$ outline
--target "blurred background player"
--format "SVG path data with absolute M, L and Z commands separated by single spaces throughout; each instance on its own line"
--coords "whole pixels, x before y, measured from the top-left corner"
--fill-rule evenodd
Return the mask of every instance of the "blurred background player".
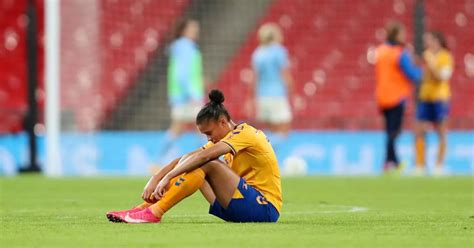
M 268 23 L 261 26 L 258 31 L 259 47 L 252 53 L 252 62 L 255 78 L 255 84 L 251 85 L 253 93 L 254 99 L 253 103 L 256 103 L 256 115 L 257 121 L 269 129 L 274 135 L 271 139 L 274 145 L 278 145 L 279 141 L 286 137 L 290 128 L 292 119 L 292 114 L 289 97 L 293 95 L 293 81 L 289 66 L 288 52 L 282 44 L 283 40 L 282 32 L 279 26 L 273 23 Z
M 174 37 L 174 41 L 171 44 L 169 50 L 168 81 L 168 99 L 171 109 L 171 124 L 166 134 L 162 149 L 160 153 L 161 155 L 159 159 L 162 164 L 167 162 L 167 158 L 173 156 L 173 154 L 167 154 L 174 140 L 185 130 L 193 126 L 195 117 L 203 104 L 204 90 L 202 62 L 202 57 L 197 45 L 197 41 L 199 37 L 199 24 L 196 20 L 190 19 L 186 19 L 178 23 Z
M 405 48 L 406 36 L 406 30 L 402 24 L 394 21 L 386 24 L 386 42 L 377 47 L 376 54 L 375 72 L 376 78 L 376 92 L 375 92 L 377 104 L 384 118 L 387 139 L 386 144 L 386 156 L 383 168 L 386 171 L 400 166 L 395 149 L 395 145 L 396 139 L 401 130 L 406 102 L 411 95 L 413 90 L 412 84 L 420 81 L 422 77 L 422 70 L 418 66 L 414 64 L 409 51 Z
M 433 31 L 424 35 L 425 50 L 423 54 L 423 59 L 425 63 L 425 70 L 422 82 L 419 91 L 416 116 L 415 131 L 416 162 L 415 173 L 420 174 L 424 173 L 426 163 L 425 158 L 425 132 L 431 122 L 433 124 L 439 138 L 439 142 L 436 163 L 434 170 L 435 175 L 443 174 L 443 163 L 445 155 L 446 145 L 446 120 L 449 110 L 450 88 L 449 81 L 452 75 L 454 66 L 452 56 L 448 48 L 444 35 L 440 32 Z

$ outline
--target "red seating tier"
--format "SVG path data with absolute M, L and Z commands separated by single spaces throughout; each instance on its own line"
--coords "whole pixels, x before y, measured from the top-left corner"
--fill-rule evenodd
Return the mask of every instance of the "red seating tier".
M 4 0 L 0 2 L 0 133 L 17 132 L 23 130 L 23 120 L 25 117 L 27 109 L 27 93 L 26 60 L 27 56 L 26 51 L 26 28 L 28 21 L 26 14 L 27 0 Z M 37 7 L 38 37 L 38 63 L 39 69 L 38 73 L 39 87 L 37 94 L 40 110 L 43 108 L 44 101 L 43 86 L 43 62 L 44 58 L 43 39 L 44 21 L 43 0 L 35 0 L 34 3 Z
M 63 108 L 73 112 L 77 126 L 83 130 L 92 130 L 98 128 L 101 123 L 119 102 L 136 80 L 138 75 L 147 64 L 148 60 L 161 44 L 175 21 L 181 14 L 190 0 L 166 1 L 133 0 L 107 1 L 99 1 L 97 13 L 91 14 L 86 5 L 83 12 L 90 13 L 88 17 L 80 16 L 74 17 L 78 10 L 68 5 L 68 1 L 63 3 L 62 19 L 70 19 L 62 25 L 62 34 L 67 34 L 61 48 L 71 54 L 63 54 L 62 58 L 65 64 L 62 70 L 62 82 L 64 86 L 61 92 L 62 94 Z M 71 15 L 66 12 L 70 11 Z
M 181 14 L 190 0 L 162 1 L 136 0 L 104 0 L 96 2 L 60 1 L 61 35 L 61 73 L 60 77 L 61 107 L 63 112 L 69 112 L 75 127 L 84 130 L 92 130 L 98 128 L 106 116 L 118 103 L 135 81 L 139 73 L 146 65 L 150 57 L 157 49 L 174 22 Z M 22 131 L 22 121 L 27 110 L 26 45 L 26 13 L 27 0 L 0 0 L 0 7 L 0 83 L 0 132 Z M 43 83 L 44 73 L 44 46 L 43 42 L 44 24 L 44 0 L 36 0 L 39 33 L 38 42 L 39 87 L 38 94 L 41 109 L 43 109 L 44 99 Z
M 284 44 L 290 52 L 293 73 L 296 83 L 296 88 L 301 98 L 295 109 L 295 117 L 294 128 L 332 128 L 367 129 L 380 128 L 381 124 L 373 98 L 374 84 L 373 66 L 367 60 L 368 49 L 374 47 L 382 41 L 384 24 L 391 19 L 398 19 L 407 25 L 409 40 L 411 40 L 412 12 L 414 1 L 406 0 L 380 1 L 375 0 L 365 1 L 333 1 L 329 0 L 307 1 L 278 0 L 272 5 L 260 23 L 273 22 L 280 24 L 283 28 L 285 39 Z M 464 56 L 468 51 L 472 51 L 474 32 L 465 26 L 456 25 L 455 18 L 462 24 L 464 18 L 458 13 L 463 13 L 469 22 L 472 18 L 473 6 L 469 7 L 468 1 L 425 1 L 427 5 L 428 26 L 430 27 L 439 22 L 443 24 L 442 31 L 446 32 L 451 42 L 458 44 L 453 50 L 457 66 L 455 75 L 452 81 L 453 89 L 453 110 L 454 126 L 459 128 L 474 127 L 472 108 L 468 110 L 459 106 L 473 91 L 473 78 L 468 78 L 464 72 Z M 218 80 L 219 86 L 224 89 L 228 99 L 227 104 L 236 119 L 247 118 L 245 110 L 240 107 L 247 97 L 245 70 L 250 68 L 250 57 L 257 44 L 255 30 L 236 54 Z M 413 114 L 412 103 L 408 109 L 408 116 Z M 407 118 L 407 127 L 413 118 Z

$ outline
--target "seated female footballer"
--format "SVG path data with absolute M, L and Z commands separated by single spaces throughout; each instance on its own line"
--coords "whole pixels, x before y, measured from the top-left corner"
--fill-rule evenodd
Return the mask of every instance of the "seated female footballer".
M 107 213 L 107 218 L 113 222 L 140 223 L 157 223 L 161 221 L 165 213 L 183 199 L 191 195 L 199 189 L 210 204 L 209 213 L 229 222 L 277 222 L 282 204 L 281 184 L 279 170 L 276 157 L 272 147 L 263 132 L 245 123 L 235 124 L 223 104 L 225 95 L 218 90 L 212 90 L 209 95 L 210 101 L 201 109 L 196 118 L 196 124 L 200 132 L 207 136 L 208 142 L 201 148 L 176 159 L 150 178 L 143 191 L 142 198 L 145 202 L 134 208 L 127 210 Z M 223 161 L 219 159 L 223 155 Z

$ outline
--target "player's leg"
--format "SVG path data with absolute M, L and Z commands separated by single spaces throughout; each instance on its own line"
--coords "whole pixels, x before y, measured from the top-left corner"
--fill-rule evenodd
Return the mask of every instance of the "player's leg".
M 200 188 L 201 188 L 205 180 L 205 174 L 201 167 L 192 171 L 185 173 L 178 177 L 174 184 L 169 183 L 169 187 L 166 192 L 160 200 L 154 204 L 149 207 L 137 212 L 131 213 L 127 213 L 125 217 L 121 220 L 128 223 L 155 223 L 160 222 L 163 215 L 165 213 L 174 206 L 182 200 L 192 194 Z
M 443 120 L 443 121 L 436 123 L 434 126 L 439 139 L 438 152 L 437 156 L 436 165 L 438 167 L 442 167 L 444 160 L 446 148 L 446 137 L 447 129 L 446 120 Z
M 127 210 L 117 211 L 111 211 L 106 213 L 106 217 L 112 222 L 123 222 L 124 219 L 127 214 L 129 214 L 141 211 L 153 205 L 155 203 L 144 202 L 132 208 Z M 176 182 L 179 178 L 179 176 L 174 178 L 170 181 L 170 186 L 176 183 Z
M 159 153 L 160 164 L 165 164 L 170 158 L 176 156 L 172 152 L 173 145 L 177 138 L 184 132 L 195 125 L 195 117 L 198 113 L 200 109 L 201 105 L 200 103 L 191 101 L 191 102 L 183 104 L 177 105 L 171 107 L 171 122 L 170 126 L 166 132 L 165 136 L 162 140 L 162 147 Z
M 285 97 L 276 97 L 272 100 L 273 112 L 271 116 L 270 115 L 271 121 L 271 122 L 275 124 L 275 131 L 281 135 L 286 137 L 289 131 L 291 126 L 292 116 L 291 108 L 288 99 Z
M 111 211 L 106 214 L 107 217 L 110 221 L 115 222 L 122 222 L 123 218 L 125 217 L 127 213 L 132 213 L 137 212 L 149 207 L 158 201 L 155 200 L 153 203 L 150 203 L 145 201 L 134 207 L 130 209 L 121 211 Z M 173 178 L 170 182 L 168 188 L 169 188 L 176 183 L 181 176 L 180 176 Z M 190 156 L 187 154 L 182 156 L 178 162 L 178 164 L 188 158 Z
M 177 117 L 172 117 L 170 126 L 167 131 L 166 131 L 162 140 L 161 141 L 162 145 L 160 150 L 158 153 L 158 163 L 161 165 L 166 164 L 166 163 L 170 156 L 169 153 L 175 141 L 181 134 L 184 130 L 185 128 L 185 124 L 181 120 L 176 118 Z M 172 112 L 176 112 L 177 110 L 172 109 Z
M 216 198 L 215 194 L 210 185 L 208 181 L 206 179 L 200 189 L 201 192 L 204 197 L 208 202 L 209 204 L 213 204 L 215 202 Z
M 210 201 L 216 198 L 222 206 L 226 207 L 232 198 L 234 192 L 239 182 L 239 178 L 227 165 L 220 161 L 215 160 L 207 163 L 200 168 L 184 174 L 180 176 L 176 183 L 170 185 L 170 187 L 164 195 L 163 198 L 149 208 L 154 215 L 159 218 L 176 204 L 196 191 L 201 188 L 207 200 Z M 213 195 L 205 183 L 206 179 L 212 189 Z
M 400 104 L 392 108 L 384 110 L 384 115 L 386 131 L 387 138 L 386 149 L 386 161 L 384 166 L 384 170 L 388 170 L 393 167 L 399 167 L 399 161 L 397 157 L 395 149 L 395 145 L 396 139 L 400 133 L 403 120 L 404 108 L 404 103 L 400 103 Z
M 290 129 L 290 123 L 286 122 L 284 123 L 279 123 L 274 125 L 274 131 L 282 136 L 286 137 Z
M 244 222 L 252 221 L 275 222 L 279 216 L 278 212 L 271 204 L 267 202 L 264 196 L 250 186 L 246 184 L 244 180 L 237 176 L 227 165 L 220 161 L 215 160 L 205 164 L 200 168 L 185 174 L 178 179 L 157 203 L 146 209 L 126 216 L 124 221 L 130 223 L 159 222 L 163 214 L 183 199 L 195 192 L 199 188 L 205 192 L 210 193 L 209 188 L 206 189 L 205 182 L 208 182 L 213 194 L 205 194 L 206 199 L 211 202 L 215 199 L 209 212 L 225 220 Z
M 426 164 L 426 131 L 433 120 L 433 106 L 431 102 L 418 101 L 416 108 L 416 113 L 415 134 L 415 168 L 414 172 L 416 175 L 420 175 L 424 173 Z
M 385 154 L 385 159 L 383 167 L 383 170 L 386 171 L 390 169 L 389 152 L 390 154 L 390 140 L 389 135 L 391 119 L 391 109 L 383 109 L 382 111 L 384 122 L 384 126 L 386 139 Z
M 152 209 L 158 209 L 157 214 L 163 214 L 181 200 L 193 193 L 198 189 L 201 188 L 205 196 L 208 201 L 217 200 L 223 208 L 227 207 L 236 189 L 240 179 L 226 164 L 218 160 L 214 160 L 207 163 L 201 167 L 189 173 L 187 173 L 183 176 L 184 180 L 177 180 L 182 181 L 180 185 L 172 185 L 168 191 L 167 191 L 162 199 L 152 206 Z M 210 187 L 208 188 L 205 182 L 208 182 Z M 191 176 L 195 174 L 199 175 L 199 177 Z M 212 189 L 212 196 L 210 189 Z
M 215 195 L 215 201 L 211 203 L 209 213 L 218 217 L 226 221 L 235 222 L 276 222 L 279 217 L 278 210 L 270 203 L 266 199 L 262 194 L 237 175 L 225 164 L 217 160 L 202 167 L 206 174 L 206 178 Z
M 399 135 L 401 131 L 403 121 L 404 109 L 405 107 L 403 102 L 396 107 L 394 114 L 393 122 L 393 128 L 390 133 L 390 135 L 392 138 L 392 145 L 391 143 L 392 149 L 391 147 L 393 154 L 393 162 L 394 160 L 396 166 L 398 167 L 399 165 L 399 161 L 395 148 L 396 140 Z
M 277 125 L 275 124 L 274 117 L 276 105 L 275 107 L 273 99 L 272 97 L 260 97 L 257 99 L 256 118 L 257 122 L 261 124 L 264 127 L 269 129 L 271 133 L 276 133 L 277 131 Z
M 209 162 L 201 167 L 206 174 L 206 180 L 213 192 L 216 200 L 219 202 L 222 207 L 226 208 L 231 200 L 235 192 L 240 180 L 240 178 L 235 172 L 231 170 L 229 166 L 222 162 L 218 160 L 214 160 Z
M 439 140 L 437 157 L 435 169 L 435 174 L 443 174 L 443 167 L 447 144 L 446 140 L 447 126 L 447 119 L 448 111 L 449 107 L 447 102 L 436 102 L 435 105 L 435 112 L 434 110 L 435 118 L 435 123 L 434 127 L 438 136 Z
M 268 121 L 271 133 L 267 133 L 269 140 L 270 140 L 275 151 L 278 151 L 282 145 L 286 142 L 291 126 L 292 116 L 291 109 L 290 105 L 288 101 L 285 97 L 276 97 L 269 100 L 271 102 L 269 110 L 271 113 L 268 117 Z
M 230 202 L 240 180 L 240 178 L 225 164 L 218 160 L 214 160 L 207 163 L 199 168 L 187 173 L 181 175 L 175 183 L 170 185 L 170 187 L 159 201 L 148 208 L 138 212 L 127 214 L 123 220 L 129 223 L 159 222 L 164 214 L 170 209 L 182 200 L 201 188 L 204 193 L 207 200 L 212 202 L 212 198 L 216 199 L 222 207 L 227 207 Z M 206 187 L 205 180 L 206 176 L 210 186 L 211 187 Z M 213 196 L 208 188 L 212 188 Z
M 425 142 L 426 130 L 429 123 L 421 120 L 417 120 L 414 125 L 415 145 L 415 170 L 422 171 L 424 170 L 425 166 Z
M 386 155 L 385 159 L 384 170 L 387 170 L 392 169 L 390 168 L 394 166 L 395 155 L 394 148 L 394 135 L 393 135 L 395 127 L 394 124 L 395 113 L 395 109 L 393 108 L 389 108 L 391 109 L 386 109 L 383 111 L 385 123 L 386 141 Z

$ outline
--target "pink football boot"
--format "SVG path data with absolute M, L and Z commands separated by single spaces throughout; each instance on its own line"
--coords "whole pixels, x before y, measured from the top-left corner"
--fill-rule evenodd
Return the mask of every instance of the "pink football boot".
M 124 222 L 133 224 L 148 223 L 158 223 L 162 220 L 159 218 L 153 215 L 153 214 L 149 208 L 146 208 L 142 210 L 137 212 L 130 213 L 130 212 L 126 214 L 122 220 Z
M 135 206 L 135 208 L 129 209 L 130 210 L 116 211 L 112 211 L 107 213 L 106 215 L 110 222 L 123 222 L 123 218 L 125 217 L 127 213 L 132 213 L 137 212 L 143 210 Z

